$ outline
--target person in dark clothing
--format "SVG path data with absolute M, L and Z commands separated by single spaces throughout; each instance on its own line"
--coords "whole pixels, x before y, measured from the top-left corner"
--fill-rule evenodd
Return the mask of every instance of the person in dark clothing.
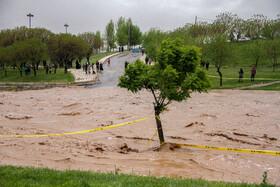
M 254 65 L 251 71 L 251 82 L 255 80 L 254 79 L 256 72 L 255 66 Z
M 147 55 L 145 59 L 146 64 L 148 64 L 149 59 Z
M 122 45 L 122 50 L 121 48 L 122 52 L 124 51 L 124 47 Z
M 243 75 L 244 73 L 242 68 L 241 67 L 239 73 L 238 71 L 239 75 L 239 79 L 238 82 L 243 82 L 242 78 L 243 80 Z
M 46 74 L 48 74 L 49 70 L 49 66 L 47 64 L 45 68 L 46 68 Z
M 27 67 L 27 75 L 30 75 L 31 72 L 31 68 L 29 64 Z
M 57 63 L 54 63 L 54 74 L 56 74 L 57 67 L 58 67 Z
M 85 68 L 85 72 L 87 75 L 88 67 L 88 63 L 86 63 Z
M 129 63 L 130 62 L 125 61 L 125 69 L 126 69 Z
M 100 70 L 103 71 L 103 65 L 104 64 L 100 63 Z
M 208 72 L 209 66 L 209 62 L 207 62 L 206 65 L 206 69 Z
M 46 66 L 46 60 L 44 60 L 43 63 L 44 69 Z
M 99 63 L 100 62 L 96 61 L 96 71 L 99 71 Z
M 65 63 L 65 68 L 64 73 L 67 74 L 68 65 L 66 64 Z

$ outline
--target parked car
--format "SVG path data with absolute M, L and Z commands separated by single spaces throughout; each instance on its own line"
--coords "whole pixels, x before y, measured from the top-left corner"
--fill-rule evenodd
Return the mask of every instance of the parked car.
M 139 49 L 133 49 L 134 54 L 135 53 L 139 53 L 140 52 Z

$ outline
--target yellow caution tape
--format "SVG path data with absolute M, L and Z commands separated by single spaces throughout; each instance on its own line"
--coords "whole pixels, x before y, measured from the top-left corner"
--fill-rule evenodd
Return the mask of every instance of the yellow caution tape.
M 192 147 L 206 149 L 219 150 L 226 151 L 241 152 L 255 154 L 260 154 L 269 155 L 280 156 L 280 151 L 276 151 L 262 150 L 246 149 L 231 148 L 221 147 L 206 146 L 200 145 L 185 144 L 177 143 L 176 143 L 164 142 L 167 143 L 180 146 Z
M 157 134 L 158 130 L 159 129 L 157 129 L 152 137 L 142 150 L 141 149 L 140 154 L 150 143 Z
M 279 79 L 275 79 L 261 78 L 254 78 L 254 80 L 263 80 L 276 81 L 280 81 Z M 236 80 L 239 79 L 238 77 L 234 78 L 228 78 L 222 77 L 222 79 Z M 221 77 L 217 76 L 208 75 L 210 77 L 215 78 L 219 78 Z M 252 78 L 243 78 L 241 79 L 249 80 Z
M 122 126 L 138 122 L 146 120 L 151 118 L 153 117 L 148 117 L 150 118 L 145 118 L 133 121 L 120 124 L 110 126 L 106 127 L 105 127 L 94 129 L 83 131 L 67 133 L 54 134 L 40 135 L 0 135 L 0 137 L 41 137 L 52 136 L 56 136 L 69 135 L 85 133 L 97 131 L 108 129 L 109 129 Z

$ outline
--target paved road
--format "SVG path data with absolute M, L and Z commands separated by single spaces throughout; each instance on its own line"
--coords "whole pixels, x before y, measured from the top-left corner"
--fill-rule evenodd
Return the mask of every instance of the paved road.
M 132 53 L 124 53 L 113 57 L 112 56 L 110 65 L 109 67 L 106 60 L 103 65 L 104 71 L 102 72 L 100 76 L 100 80 L 101 84 L 96 84 L 91 86 L 87 86 L 88 88 L 92 88 L 111 87 L 117 87 L 118 81 L 118 77 L 124 73 L 124 65 L 125 61 L 129 61 L 127 62 L 131 63 L 135 61 L 139 58 L 141 57 L 141 53 L 134 53 L 130 52 Z

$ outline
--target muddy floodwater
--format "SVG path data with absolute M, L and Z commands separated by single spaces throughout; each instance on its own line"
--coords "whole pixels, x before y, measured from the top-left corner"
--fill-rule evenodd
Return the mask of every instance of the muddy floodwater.
M 0 137 L 0 165 L 7 165 L 45 167 L 62 170 L 67 169 L 76 169 L 109 172 L 119 168 L 122 173 L 131 174 L 180 177 L 187 178 L 201 178 L 209 180 L 238 182 L 261 183 L 263 171 L 268 171 L 268 181 L 272 184 L 280 185 L 280 156 L 262 155 L 201 149 L 185 147 L 177 148 L 166 146 L 160 150 L 154 151 L 160 145 L 157 135 L 146 149 L 140 152 L 154 134 L 156 129 L 155 118 L 150 119 L 116 128 L 80 134 L 45 137 L 28 137 L 24 138 L 6 137 Z M 192 93 L 192 98 L 180 103 L 175 102 L 169 105 L 169 111 L 164 112 L 161 117 L 165 139 L 170 142 L 236 148 L 280 151 L 280 92 L 263 91 L 213 90 L 207 94 Z M 65 133 L 81 131 L 109 126 L 153 116 L 153 98 L 151 93 L 145 91 L 135 94 L 119 88 L 91 88 L 74 87 L 70 88 L 55 88 L 43 90 L 16 92 L 0 91 L 0 135 L 32 135 Z

